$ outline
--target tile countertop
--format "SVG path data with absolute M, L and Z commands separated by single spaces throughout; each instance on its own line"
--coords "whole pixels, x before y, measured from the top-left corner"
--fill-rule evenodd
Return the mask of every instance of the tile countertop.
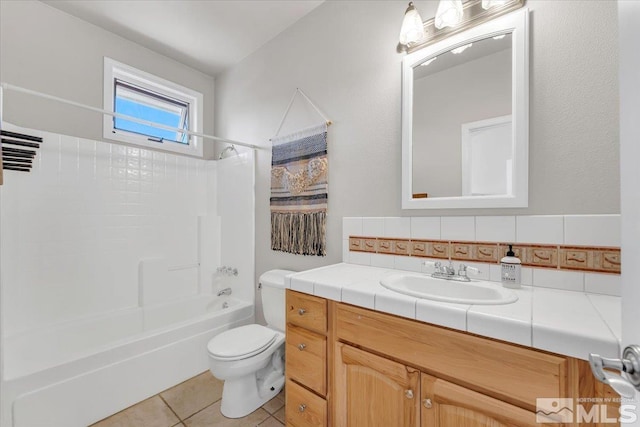
M 518 302 L 505 305 L 472 305 L 447 303 L 412 297 L 391 291 L 381 286 L 379 282 L 384 276 L 404 271 L 344 263 L 340 263 L 289 275 L 285 280 L 285 286 L 293 290 L 378 311 L 535 348 L 586 360 L 590 352 L 617 359 L 620 354 L 621 320 L 620 297 L 527 286 L 513 290 L 518 296 Z

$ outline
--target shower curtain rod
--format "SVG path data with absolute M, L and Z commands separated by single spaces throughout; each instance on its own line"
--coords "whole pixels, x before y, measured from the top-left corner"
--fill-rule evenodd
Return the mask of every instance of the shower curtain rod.
M 173 131 L 195 136 L 220 142 L 237 145 L 253 149 L 258 149 L 265 150 L 269 148 L 252 144 L 237 141 L 197 132 L 172 127 L 148 121 L 98 108 L 59 97 L 29 89 L 3 82 L 0 82 L 0 96 L 3 89 L 27 94 L 63 103 L 87 110 L 122 119 L 160 129 Z

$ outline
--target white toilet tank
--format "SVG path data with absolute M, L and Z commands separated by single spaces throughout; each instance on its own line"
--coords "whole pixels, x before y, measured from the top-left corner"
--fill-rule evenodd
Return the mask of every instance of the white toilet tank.
M 284 331 L 286 322 L 285 293 L 285 287 L 284 278 L 289 274 L 294 273 L 293 271 L 276 269 L 268 271 L 262 274 L 259 279 L 261 286 L 261 296 L 264 315 L 268 325 L 269 326 L 280 331 Z

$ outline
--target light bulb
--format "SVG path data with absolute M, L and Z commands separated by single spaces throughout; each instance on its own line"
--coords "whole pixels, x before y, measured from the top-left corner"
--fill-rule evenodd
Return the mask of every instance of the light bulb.
M 440 0 L 435 17 L 435 24 L 436 28 L 441 29 L 445 27 L 453 27 L 461 22 L 463 15 L 463 11 L 462 0 Z
M 436 60 L 439 57 L 435 56 L 437 57 L 434 57 L 420 64 L 420 66 L 427 66 Z
M 399 40 L 402 45 L 407 45 L 411 43 L 414 43 L 424 38 L 426 35 L 424 28 L 422 18 L 411 1 L 405 13 L 400 32 Z
M 472 46 L 472 43 L 468 43 L 470 44 L 467 44 L 451 50 L 452 53 L 455 54 L 459 54 L 463 52 L 467 49 Z

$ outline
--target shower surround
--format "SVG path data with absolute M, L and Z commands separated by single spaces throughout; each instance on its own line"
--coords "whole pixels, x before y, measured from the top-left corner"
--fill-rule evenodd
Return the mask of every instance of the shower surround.
M 138 367 L 150 363 L 153 369 L 144 375 L 156 375 L 152 388 L 136 386 L 135 371 L 126 371 L 135 392 L 117 402 L 118 407 L 96 408 L 95 414 L 81 414 L 77 426 L 116 411 L 207 369 L 205 356 L 187 354 L 203 340 L 231 326 L 253 321 L 254 279 L 254 153 L 247 152 L 217 162 L 31 130 L 3 123 L 3 129 L 43 136 L 44 141 L 31 173 L 8 173 L 0 193 L 2 348 L 2 425 L 19 427 L 33 421 L 20 416 L 49 406 L 48 397 L 71 392 L 67 382 L 82 375 L 162 349 L 170 352 L 147 361 L 137 360 Z M 230 307 L 223 309 L 216 292 L 229 286 L 233 291 Z M 221 264 L 239 269 L 238 277 L 215 273 Z M 172 374 L 169 353 L 180 359 L 183 367 Z M 114 393 L 127 385 L 113 383 Z M 79 389 L 80 394 L 91 395 L 92 389 Z

